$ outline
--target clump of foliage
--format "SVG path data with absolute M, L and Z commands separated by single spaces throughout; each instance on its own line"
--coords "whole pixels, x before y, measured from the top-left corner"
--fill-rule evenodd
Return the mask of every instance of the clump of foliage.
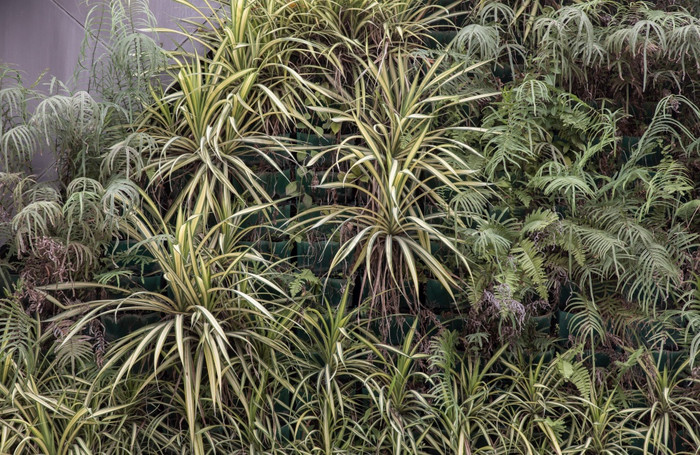
M 183 47 L 166 53 L 149 34 L 158 29 L 145 1 L 109 0 L 91 11 L 80 71 L 87 70 L 88 92 L 54 83 L 48 94 L 23 86 L 16 71 L 0 71 L 0 241 L 4 242 L 0 271 L 0 452 L 29 454 L 214 453 L 329 454 L 339 453 L 692 454 L 700 445 L 700 264 L 698 252 L 700 109 L 695 104 L 698 18 L 675 2 L 559 1 L 454 2 L 446 6 L 400 0 L 227 0 L 203 5 L 177 0 L 195 16 L 174 33 L 187 39 Z M 54 153 L 53 175 L 36 173 L 30 165 L 39 151 Z M 97 59 L 100 44 L 109 51 Z

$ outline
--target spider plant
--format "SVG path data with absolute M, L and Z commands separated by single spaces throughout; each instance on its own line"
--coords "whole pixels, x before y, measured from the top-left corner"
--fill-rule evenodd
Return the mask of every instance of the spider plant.
M 314 45 L 319 54 L 318 64 L 307 56 L 300 55 L 299 60 L 305 71 L 315 79 L 323 80 L 327 77 L 334 89 L 341 90 L 358 71 L 358 62 L 382 59 L 393 49 L 400 48 L 408 52 L 421 48 L 429 32 L 438 21 L 446 19 L 447 11 L 443 6 L 420 2 L 407 2 L 403 0 L 387 0 L 380 2 L 365 0 L 303 0 L 289 4 L 283 1 L 268 0 L 263 3 L 276 5 L 278 22 L 300 40 Z M 323 65 L 323 70 L 313 65 Z
M 448 290 L 458 286 L 459 278 L 435 257 L 429 248 L 432 239 L 454 252 L 461 264 L 468 268 L 467 260 L 456 247 L 458 242 L 441 223 L 445 216 L 453 216 L 447 209 L 446 201 L 436 189 L 441 186 L 455 192 L 480 185 L 472 177 L 476 171 L 468 164 L 468 155 L 474 153 L 473 149 L 460 138 L 459 133 L 470 128 L 458 124 L 436 124 L 441 114 L 458 104 L 483 98 L 487 95 L 461 93 L 449 95 L 441 93 L 450 82 L 473 68 L 456 65 L 444 69 L 442 57 L 430 63 L 401 54 L 385 59 L 379 64 L 363 62 L 365 75 L 353 86 L 352 108 L 347 112 L 324 108 L 316 108 L 331 113 L 335 122 L 346 123 L 357 132 L 339 145 L 321 152 L 309 162 L 310 167 L 325 155 L 335 156 L 337 163 L 347 165 L 349 171 L 333 179 L 331 171 L 326 171 L 318 188 L 352 188 L 358 193 L 358 203 L 352 206 L 346 205 L 323 206 L 301 214 L 300 219 L 308 219 L 302 226 L 307 232 L 327 223 L 337 226 L 338 231 L 353 233 L 344 242 L 332 261 L 331 269 L 345 259 L 352 260 L 351 274 L 361 270 L 363 286 L 370 287 L 373 304 L 371 309 L 384 316 L 398 310 L 399 295 L 407 296 L 413 311 L 418 312 L 419 263 Z M 425 206 L 438 207 L 433 215 L 426 215 Z
M 262 358 L 249 355 L 248 350 L 280 349 L 274 342 L 273 331 L 285 330 L 285 321 L 274 316 L 278 303 L 284 303 L 284 293 L 271 279 L 271 268 L 260 255 L 248 247 L 238 245 L 236 239 L 243 235 L 236 227 L 244 213 L 228 213 L 225 220 L 206 230 L 208 196 L 204 194 L 199 197 L 192 214 L 180 208 L 173 227 L 163 220 L 155 203 L 148 198 L 144 199 L 144 210 L 132 211 L 124 228 L 129 237 L 141 242 L 163 271 L 168 285 L 168 295 L 146 292 L 137 292 L 120 299 L 93 302 L 66 337 L 67 341 L 81 333 L 89 322 L 97 317 L 111 315 L 117 318 L 120 312 L 155 313 L 162 315 L 160 321 L 146 326 L 119 340 L 110 350 L 102 375 L 116 368 L 115 385 L 128 376 L 131 372 L 146 365 L 151 369 L 150 382 L 164 378 L 177 378 L 181 386 L 176 390 L 182 402 L 188 429 L 189 446 L 192 453 L 204 453 L 205 443 L 201 410 L 211 407 L 214 412 L 225 404 L 230 390 L 241 392 L 236 386 L 241 380 L 235 372 L 234 365 L 243 365 L 250 374 L 264 365 Z M 60 318 L 74 318 L 76 311 L 62 312 Z
M 684 331 L 684 341 L 689 347 L 689 367 L 694 368 L 700 356 L 700 290 L 700 277 L 694 276 L 695 284 L 688 293 L 686 302 L 680 312 L 681 321 L 688 321 Z
M 562 388 L 571 378 L 561 372 L 565 363 L 574 368 L 568 354 L 556 362 L 547 363 L 543 357 L 536 363 L 521 367 L 508 361 L 502 361 L 508 370 L 500 377 L 510 385 L 505 392 L 506 396 L 501 418 L 512 423 L 509 427 L 508 434 L 510 438 L 509 447 L 521 453 L 529 453 L 533 450 L 544 450 L 551 453 L 561 454 L 569 442 L 570 435 L 566 434 L 565 429 L 570 425 L 569 421 L 576 410 L 575 404 L 568 400 Z M 575 371 L 587 375 L 586 368 L 579 364 Z
M 604 382 L 598 386 L 594 386 L 592 381 L 587 381 L 589 389 L 585 396 L 572 395 L 570 399 L 574 402 L 581 402 L 577 407 L 577 415 L 573 422 L 575 427 L 572 431 L 576 436 L 570 447 L 571 453 L 588 453 L 592 454 L 621 455 L 628 454 L 639 434 L 633 430 L 626 427 L 626 421 L 623 408 L 618 396 L 620 391 L 615 388 L 610 389 Z
M 651 453 L 656 447 L 668 453 L 684 453 L 679 445 L 679 441 L 691 450 L 688 453 L 700 446 L 700 436 L 697 431 L 700 426 L 700 404 L 696 393 L 699 387 L 697 378 L 691 377 L 683 379 L 682 372 L 690 361 L 686 360 L 677 371 L 662 368 L 642 357 L 638 361 L 640 367 L 644 370 L 645 385 L 639 384 L 644 392 L 648 401 L 646 406 L 635 408 L 628 410 L 633 421 L 642 425 L 636 429 L 644 435 L 644 453 Z
M 503 429 L 510 424 L 500 419 L 498 407 L 503 406 L 508 397 L 504 394 L 496 395 L 496 386 L 492 379 L 491 369 L 497 364 L 506 347 L 500 349 L 483 364 L 477 353 L 468 351 L 463 354 L 457 351 L 457 332 L 447 330 L 431 342 L 431 354 L 430 361 L 433 369 L 437 372 L 432 378 L 433 387 L 431 394 L 435 401 L 426 411 L 435 415 L 437 427 L 441 428 L 438 446 L 442 451 L 458 454 L 481 453 L 499 453 L 509 444 L 504 439 Z
M 384 344 L 377 345 L 372 348 L 383 370 L 368 375 L 364 380 L 375 413 L 368 421 L 369 431 L 378 447 L 382 446 L 397 453 L 419 453 L 425 449 L 434 432 L 431 416 L 426 408 L 426 394 L 421 388 L 429 382 L 429 376 L 421 371 L 419 366 L 428 356 L 420 352 L 424 340 L 416 339 L 418 320 L 416 319 L 404 335 L 403 343 L 397 347 Z
M 201 191 L 208 191 L 223 197 L 232 197 L 244 206 L 248 200 L 259 203 L 271 200 L 244 159 L 248 157 L 256 158 L 273 170 L 281 172 L 281 166 L 290 161 L 289 141 L 281 136 L 288 133 L 297 121 L 307 121 L 297 113 L 305 100 L 306 84 L 295 68 L 293 56 L 300 53 L 313 56 L 316 51 L 314 46 L 287 34 L 284 28 L 277 27 L 273 11 L 244 0 L 234 0 L 221 9 L 210 7 L 201 10 L 189 2 L 182 2 L 203 18 L 206 29 L 196 36 L 188 36 L 198 46 L 203 46 L 206 53 L 174 54 L 173 83 L 164 93 L 155 93 L 156 101 L 145 113 L 144 128 L 156 141 L 141 151 L 150 157 L 146 172 L 151 173 L 151 186 L 179 185 L 181 189 L 167 202 L 171 208 L 193 202 Z M 203 187 L 205 178 L 209 186 Z
M 346 289 L 338 307 L 334 309 L 326 303 L 322 309 L 306 308 L 300 311 L 298 339 L 292 345 L 296 355 L 287 360 L 289 369 L 296 372 L 289 400 L 293 418 L 290 423 L 293 438 L 311 451 L 314 446 L 322 453 L 330 453 L 341 448 L 352 451 L 354 447 L 361 447 L 363 434 L 367 430 L 361 425 L 365 420 L 362 396 L 358 392 L 371 373 L 378 370 L 370 359 L 371 346 L 376 340 L 360 323 L 358 310 L 349 310 L 349 293 Z
M 96 379 L 97 366 L 92 343 L 84 337 L 79 337 L 66 344 L 61 345 L 54 340 L 54 333 L 42 331 L 42 321 L 26 314 L 17 298 L 0 301 L 0 316 L 4 329 L 0 336 L 0 344 L 3 348 L 0 362 L 3 366 L 0 382 L 1 448 L 5 453 L 56 454 L 91 453 L 96 450 L 105 453 L 116 453 L 114 443 L 126 420 L 119 414 L 129 405 L 125 402 L 110 406 L 107 394 L 97 394 L 90 396 L 89 392 Z M 54 326 L 54 331 L 62 329 Z

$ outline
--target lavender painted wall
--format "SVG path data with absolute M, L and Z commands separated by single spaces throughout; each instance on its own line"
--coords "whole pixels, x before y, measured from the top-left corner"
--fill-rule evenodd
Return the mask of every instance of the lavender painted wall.
M 80 56 L 81 47 L 85 33 L 85 24 L 89 11 L 101 1 L 89 0 L 0 0 L 0 64 L 7 64 L 22 72 L 25 85 L 33 84 L 43 74 L 37 89 L 46 89 L 53 76 L 66 83 L 73 89 L 86 89 L 87 84 L 85 80 L 72 81 Z M 192 10 L 172 0 L 150 0 L 150 7 L 156 18 L 159 27 L 177 28 L 177 19 L 192 17 Z M 37 172 L 50 172 L 41 178 L 50 180 L 53 157 L 40 153 L 33 158 L 33 169 Z M 158 36 L 162 46 L 172 50 L 181 36 L 162 33 Z M 202 5 L 205 0 L 193 0 L 194 5 Z
M 87 14 L 97 2 L 93 0 L 28 0 L 0 0 L 0 63 L 8 64 L 22 71 L 26 82 L 32 84 L 45 70 L 48 76 L 41 79 L 46 83 L 52 75 L 63 81 L 72 79 L 79 57 L 84 34 L 84 27 Z M 176 28 L 176 19 L 191 17 L 191 10 L 171 0 L 150 0 L 150 6 L 157 19 L 159 27 Z M 173 48 L 173 37 L 161 33 L 160 40 L 166 48 Z M 203 0 L 193 2 L 202 5 Z M 77 88 L 83 88 L 79 82 Z

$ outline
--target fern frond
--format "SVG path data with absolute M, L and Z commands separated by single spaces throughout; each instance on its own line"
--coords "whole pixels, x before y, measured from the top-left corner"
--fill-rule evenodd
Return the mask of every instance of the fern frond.
M 511 247 L 513 236 L 513 221 L 509 220 L 502 222 L 491 217 L 486 219 L 476 219 L 477 227 L 471 234 L 470 242 L 475 253 L 480 257 L 486 257 L 487 255 L 500 256 L 504 255 Z
M 555 222 L 559 221 L 559 216 L 551 210 L 540 208 L 533 212 L 532 212 L 526 216 L 521 229 L 522 234 L 530 234 L 536 232 L 542 231 Z
M 24 309 L 21 303 L 15 299 L 0 299 L 0 344 L 0 362 L 7 366 L 11 362 L 10 374 L 20 374 L 20 371 L 28 367 L 33 362 L 32 353 L 37 337 L 37 321 L 30 316 Z M 9 379 L 0 374 L 0 384 Z
M 1 126 L 0 129 L 0 151 L 4 158 L 4 170 L 24 170 L 31 160 L 37 150 L 37 139 L 35 130 L 29 125 L 21 124 L 10 129 L 3 133 Z M 16 169 L 17 165 L 22 166 L 22 169 Z
M 556 194 L 565 196 L 570 208 L 574 213 L 579 203 L 595 196 L 597 187 L 592 175 L 576 166 L 569 167 L 561 163 L 553 162 L 549 162 L 544 164 L 530 181 L 529 185 L 535 188 L 542 189 L 545 195 L 549 195 Z
M 533 283 L 539 295 L 543 299 L 547 299 L 547 289 L 546 285 L 547 281 L 546 273 L 544 267 L 544 258 L 537 250 L 534 243 L 527 239 L 522 239 L 517 246 L 513 250 L 519 266 L 525 274 Z
M 126 138 L 110 147 L 108 152 L 103 157 L 101 165 L 101 175 L 106 179 L 115 175 L 119 174 L 127 178 L 136 180 L 140 178 L 145 166 L 145 160 L 158 149 L 156 140 L 148 134 L 140 132 L 136 132 L 128 135 Z
M 570 382 L 575 386 L 579 393 L 586 401 L 590 401 L 591 397 L 592 383 L 589 370 L 582 362 L 579 362 L 574 359 L 571 351 L 562 355 L 559 355 L 556 361 L 558 371 L 562 378 Z

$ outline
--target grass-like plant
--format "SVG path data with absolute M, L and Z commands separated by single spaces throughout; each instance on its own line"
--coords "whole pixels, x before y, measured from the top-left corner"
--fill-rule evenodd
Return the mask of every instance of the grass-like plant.
M 447 124 L 442 114 L 458 105 L 483 98 L 488 95 L 463 93 L 445 94 L 447 85 L 474 68 L 444 65 L 444 57 L 432 62 L 399 54 L 390 56 L 380 63 L 364 62 L 364 75 L 347 95 L 352 101 L 350 110 L 346 112 L 324 108 L 316 108 L 332 114 L 335 122 L 346 123 L 357 132 L 338 145 L 316 155 L 309 164 L 329 155 L 349 170 L 331 181 L 331 170 L 326 172 L 318 188 L 353 188 L 357 193 L 357 204 L 326 206 L 307 212 L 306 230 L 312 230 L 324 224 L 333 224 L 340 232 L 352 233 L 343 239 L 343 244 L 333 260 L 331 268 L 348 258 L 352 264 L 352 273 L 362 270 L 363 285 L 369 288 L 375 311 L 384 316 L 398 311 L 399 296 L 406 296 L 413 311 L 419 311 L 417 299 L 420 269 L 436 278 L 449 290 L 459 286 L 460 279 L 435 257 L 430 246 L 431 241 L 437 242 L 454 253 L 463 265 L 468 268 L 467 260 L 457 248 L 458 241 L 443 223 L 445 217 L 458 218 L 448 210 L 446 201 L 437 189 L 441 187 L 454 192 L 481 185 L 471 177 L 475 172 L 467 158 L 475 151 L 461 139 L 460 132 L 472 129 L 457 122 Z M 436 209 L 434 214 L 427 215 L 427 207 Z
M 270 198 L 255 175 L 261 169 L 250 169 L 251 161 L 258 160 L 262 166 L 278 172 L 291 161 L 289 134 L 296 122 L 307 122 L 299 113 L 309 89 L 293 58 L 302 54 L 313 59 L 317 45 L 289 34 L 287 29 L 278 25 L 273 1 L 263 6 L 236 0 L 219 9 L 213 7 L 201 9 L 188 2 L 182 2 L 201 17 L 207 29 L 195 36 L 189 36 L 195 48 L 205 48 L 198 52 L 174 53 L 173 82 L 165 92 L 155 92 L 155 103 L 146 110 L 144 129 L 153 140 L 141 143 L 141 153 L 149 159 L 145 169 L 151 176 L 151 185 L 162 193 L 171 194 L 170 188 L 177 188 L 174 196 L 164 201 L 170 207 L 191 204 L 202 191 L 238 201 L 240 205 L 269 202 Z
M 433 388 L 430 393 L 435 397 L 435 403 L 425 411 L 436 416 L 436 425 L 440 430 L 437 446 L 452 453 L 474 453 L 478 450 L 503 451 L 512 444 L 504 430 L 498 408 L 505 404 L 506 394 L 495 396 L 497 386 L 492 368 L 496 365 L 505 349 L 502 348 L 489 359 L 483 362 L 478 352 L 469 350 L 464 353 L 459 352 L 457 346 L 457 333 L 453 331 L 446 331 L 431 342 L 430 363 L 438 373 L 433 377 Z
M 236 229 L 244 213 L 230 212 L 210 230 L 206 229 L 207 208 L 211 202 L 201 193 L 192 213 L 180 208 L 172 228 L 163 220 L 155 203 L 149 199 L 144 200 L 144 210 L 130 211 L 129 222 L 124 228 L 129 237 L 140 242 L 163 272 L 167 283 L 168 295 L 146 292 L 139 292 L 90 304 L 86 314 L 85 309 L 63 312 L 61 317 L 75 317 L 85 313 L 63 342 L 79 335 L 94 318 L 108 315 L 118 319 L 121 312 L 140 314 L 157 313 L 161 320 L 133 332 L 113 345 L 102 371 L 107 375 L 116 367 L 115 385 L 146 364 L 152 371 L 151 381 L 174 377 L 181 385 L 175 392 L 182 401 L 188 428 L 189 443 L 192 453 L 204 453 L 202 409 L 212 406 L 215 411 L 225 404 L 224 396 L 242 380 L 234 372 L 234 365 L 254 370 L 265 365 L 249 365 L 248 348 L 274 348 L 274 340 L 264 332 L 284 329 L 272 315 L 285 300 L 283 290 L 272 281 L 268 265 L 261 255 L 235 240 L 245 233 Z M 202 395 L 202 386 L 206 386 L 206 394 Z
M 697 379 L 693 377 L 682 379 L 682 373 L 689 362 L 687 360 L 674 372 L 665 367 L 661 367 L 645 356 L 640 356 L 637 361 L 644 372 L 644 384 L 640 388 L 644 396 L 646 405 L 632 408 L 626 411 L 630 414 L 630 420 L 636 423 L 638 431 L 642 434 L 644 442 L 643 446 L 645 453 L 651 453 L 659 448 L 674 453 L 681 453 L 681 443 L 688 447 L 700 447 L 700 435 L 698 431 L 700 424 L 700 401 L 697 397 L 697 391 L 699 387 Z

